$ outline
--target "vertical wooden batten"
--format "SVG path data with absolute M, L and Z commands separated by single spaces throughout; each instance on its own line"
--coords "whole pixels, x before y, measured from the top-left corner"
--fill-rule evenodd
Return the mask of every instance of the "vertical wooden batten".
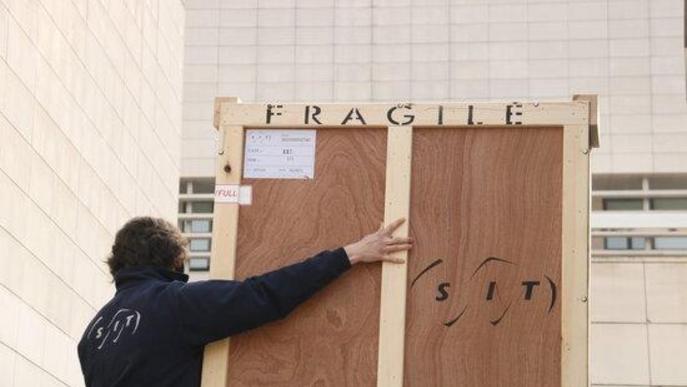
M 589 386 L 589 314 L 590 258 L 589 254 L 591 242 L 590 225 L 589 221 L 591 206 L 590 192 L 591 188 L 590 157 L 591 149 L 600 147 L 598 118 L 599 117 L 598 95 L 573 95 L 573 101 L 587 103 L 588 121 L 586 125 L 564 125 L 563 217 L 563 228 L 562 297 L 565 301 L 562 310 L 561 387 Z
M 210 274 L 210 279 L 233 279 L 236 256 L 236 250 L 238 230 L 239 208 L 239 203 L 223 203 L 215 205 L 214 209 Z M 241 183 L 244 132 L 243 127 L 228 124 L 222 120 L 222 107 L 224 103 L 235 103 L 239 100 L 235 98 L 216 98 L 215 107 L 214 123 L 218 131 L 219 144 L 216 165 L 216 185 Z M 202 374 L 201 387 L 225 387 L 228 374 L 229 338 L 211 343 L 205 347 Z
M 564 130 L 563 148 L 564 156 L 563 172 L 562 255 L 562 308 L 561 322 L 562 326 L 561 365 L 561 387 L 589 386 L 588 370 L 589 348 L 588 342 L 589 322 L 588 308 L 589 284 L 589 165 L 590 142 L 589 141 L 589 125 L 565 125 Z
M 402 264 L 384 263 L 382 270 L 380 321 L 377 379 L 377 386 L 394 387 L 403 386 L 404 350 L 406 307 L 407 263 Z M 385 193 L 385 225 L 401 217 L 408 219 L 409 215 L 411 168 L 413 130 L 411 126 L 389 126 L 387 137 L 386 184 Z M 396 232 L 396 237 L 408 237 L 408 231 L 407 220 Z M 394 254 L 407 260 L 408 252 L 399 252 Z

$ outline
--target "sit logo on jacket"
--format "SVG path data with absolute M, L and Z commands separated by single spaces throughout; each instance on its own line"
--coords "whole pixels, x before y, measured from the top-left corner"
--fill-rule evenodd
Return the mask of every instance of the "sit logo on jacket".
M 135 310 L 122 308 L 118 310 L 106 324 L 103 316 L 99 316 L 93 323 L 87 334 L 87 339 L 97 342 L 97 350 L 101 349 L 108 343 L 116 344 L 125 332 L 129 335 L 134 335 L 138 328 L 141 318 L 141 313 Z

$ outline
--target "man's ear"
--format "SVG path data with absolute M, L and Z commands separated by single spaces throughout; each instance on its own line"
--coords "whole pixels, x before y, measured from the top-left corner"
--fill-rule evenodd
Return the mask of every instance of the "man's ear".
M 176 272 L 184 274 L 184 260 L 182 259 L 177 259 L 175 263 L 175 267 L 172 269 Z
M 186 259 L 187 261 L 187 256 L 186 252 L 183 252 L 174 262 L 173 272 L 174 271 L 180 273 L 184 273 L 184 266 Z

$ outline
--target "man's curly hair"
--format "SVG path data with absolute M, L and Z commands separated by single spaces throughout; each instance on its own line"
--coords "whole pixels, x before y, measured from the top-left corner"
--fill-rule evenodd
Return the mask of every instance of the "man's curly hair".
M 181 234 L 177 227 L 162 218 L 142 217 L 136 217 L 128 221 L 117 233 L 111 252 L 107 259 L 107 263 L 113 277 L 123 268 L 142 265 L 155 266 L 171 270 L 177 269 L 187 257 L 186 246 L 188 242 Z

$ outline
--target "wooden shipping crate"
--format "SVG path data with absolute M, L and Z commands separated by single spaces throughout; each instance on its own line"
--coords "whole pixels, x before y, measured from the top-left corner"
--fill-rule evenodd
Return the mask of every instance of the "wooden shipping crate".
M 405 264 L 360 264 L 296 310 L 289 318 L 207 346 L 203 369 L 203 386 L 285 385 L 294 386 L 560 386 L 588 386 L 589 152 L 598 145 L 595 96 L 578 96 L 571 102 L 344 104 L 240 104 L 234 97 L 215 100 L 215 125 L 219 131 L 211 275 L 215 279 L 241 279 L 290 264 L 324 249 L 342 246 L 401 216 L 410 219 L 396 233 L 415 237 L 416 243 Z

